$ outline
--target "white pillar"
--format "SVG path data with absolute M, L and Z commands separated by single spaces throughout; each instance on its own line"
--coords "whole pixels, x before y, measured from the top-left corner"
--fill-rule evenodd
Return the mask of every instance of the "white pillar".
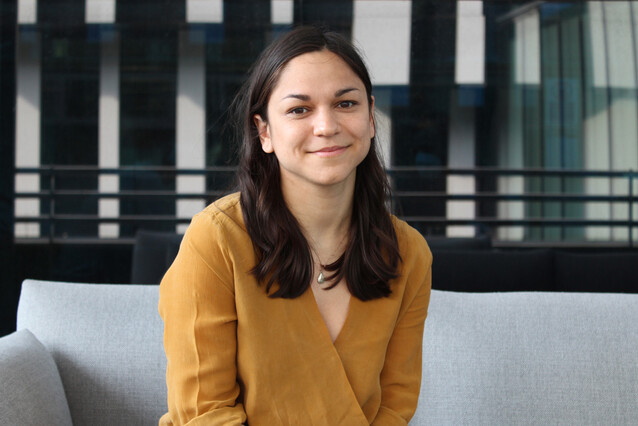
M 515 83 L 519 84 L 534 85 L 539 85 L 541 82 L 541 62 L 540 39 L 540 17 L 538 9 L 532 9 L 514 19 L 515 31 Z
M 18 24 L 33 24 L 37 23 L 37 0 L 18 0 L 17 7 L 18 5 L 18 12 L 17 16 Z
M 17 95 L 16 104 L 15 164 L 16 168 L 27 167 L 40 167 L 40 151 L 41 137 L 40 133 L 41 83 L 41 53 L 40 32 L 19 30 L 16 37 L 16 91 Z M 36 198 L 20 198 L 15 200 L 15 217 L 22 216 L 35 217 L 40 215 L 40 201 Z M 40 192 L 40 179 L 38 174 L 17 174 L 15 180 L 15 192 Z M 15 237 L 40 237 L 40 223 L 21 223 L 16 221 L 14 229 Z
M 86 23 L 115 23 L 116 5 L 116 0 L 85 0 L 85 19 Z
M 458 0 L 457 4 L 456 43 L 455 82 L 458 84 L 484 84 L 485 78 L 485 19 L 483 13 L 483 1 L 474 1 Z
M 451 102 L 448 147 L 448 166 L 452 168 L 473 168 L 475 164 L 475 140 L 476 136 L 474 118 L 474 107 L 464 107 L 459 105 L 458 92 L 453 90 Z M 448 194 L 475 194 L 475 176 L 464 175 L 449 175 L 446 180 Z M 475 201 L 447 201 L 446 206 L 446 215 L 448 219 L 475 219 Z M 445 233 L 449 237 L 475 237 L 475 226 L 448 226 Z
M 485 19 L 483 15 L 483 1 L 457 1 L 455 83 L 461 85 L 482 86 L 485 80 L 484 76 L 485 64 Z M 458 91 L 453 91 L 450 106 L 450 122 L 448 144 L 448 166 L 452 168 L 473 168 L 475 164 L 475 142 L 476 136 L 474 106 L 460 106 Z M 446 180 L 448 194 L 474 194 L 476 190 L 475 176 L 463 175 L 449 175 Z M 448 219 L 474 219 L 476 215 L 476 206 L 474 201 L 447 201 L 446 206 L 446 215 Z M 450 237 L 475 237 L 475 226 L 448 226 L 445 234 Z
M 205 111 L 205 52 L 204 33 L 200 30 L 182 30 L 179 35 L 179 51 L 177 85 L 176 142 L 176 165 L 177 169 L 192 168 L 203 169 L 205 165 L 205 130 L 206 126 Z M 206 189 L 205 176 L 186 176 L 177 176 L 176 183 L 177 193 L 204 193 Z M 176 209 L 178 218 L 189 218 L 204 208 L 205 204 L 204 200 L 194 199 L 177 200 Z M 180 233 L 186 232 L 187 224 L 178 224 L 176 230 Z
M 223 23 L 223 0 L 186 0 L 186 21 L 189 23 Z
M 99 153 L 98 164 L 100 168 L 116 168 L 120 166 L 119 135 L 120 124 L 119 119 L 120 100 L 119 91 L 119 38 L 115 30 L 110 38 L 104 35 L 101 45 L 100 80 L 98 138 Z M 119 214 L 119 199 L 100 198 L 98 205 L 98 213 L 100 218 L 117 218 Z M 99 175 L 99 192 L 106 193 L 117 193 L 119 189 L 119 175 Z M 99 238 L 117 238 L 119 234 L 119 225 L 115 223 L 99 223 Z
M 274 24 L 293 24 L 294 4 L 294 0 L 271 0 L 271 22 Z
M 411 7 L 412 1 L 402 0 L 355 0 L 353 12 L 353 39 L 364 53 L 373 85 L 405 85 L 409 84 L 411 36 Z

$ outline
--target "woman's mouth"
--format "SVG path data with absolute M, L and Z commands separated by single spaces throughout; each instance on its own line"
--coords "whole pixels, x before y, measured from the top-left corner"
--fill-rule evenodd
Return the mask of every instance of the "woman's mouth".
M 331 146 L 329 147 L 323 148 L 319 150 L 314 151 L 313 153 L 320 157 L 329 157 L 338 155 L 345 151 L 347 148 L 347 146 Z

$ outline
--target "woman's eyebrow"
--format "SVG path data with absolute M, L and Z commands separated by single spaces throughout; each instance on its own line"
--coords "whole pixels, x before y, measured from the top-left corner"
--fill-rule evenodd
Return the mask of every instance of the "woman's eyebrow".
M 354 87 L 350 87 L 352 88 L 347 88 L 336 91 L 334 96 L 337 97 L 343 96 L 343 95 L 352 91 L 356 91 L 360 89 L 358 89 Z
M 289 94 L 283 97 L 282 100 L 290 98 L 297 99 L 304 101 L 308 101 L 312 98 L 308 95 L 302 94 L 298 94 L 292 93 L 294 94 Z M 341 89 L 335 92 L 334 96 L 337 97 L 343 96 L 343 95 L 352 91 L 356 91 L 360 90 L 354 87 L 349 87 L 351 88 L 347 88 Z
M 288 94 L 281 99 L 283 100 L 289 98 L 293 98 L 305 101 L 309 101 L 310 100 L 310 96 L 309 95 L 299 94 Z

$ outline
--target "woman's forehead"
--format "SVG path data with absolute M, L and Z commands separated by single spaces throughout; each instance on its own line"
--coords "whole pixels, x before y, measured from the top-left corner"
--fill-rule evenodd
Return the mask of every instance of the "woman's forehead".
M 354 89 L 365 92 L 365 87 L 361 79 L 341 57 L 328 50 L 322 50 L 302 54 L 290 60 L 282 69 L 272 94 L 281 98 L 293 95 L 311 96 L 312 93 L 326 92 L 326 94 L 336 94 Z

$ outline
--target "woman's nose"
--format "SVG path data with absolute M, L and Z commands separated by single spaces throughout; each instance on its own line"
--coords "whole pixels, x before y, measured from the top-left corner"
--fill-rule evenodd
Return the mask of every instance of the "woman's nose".
M 330 136 L 338 133 L 339 129 L 339 124 L 338 119 L 335 112 L 330 109 L 318 109 L 315 117 L 314 124 L 313 132 L 314 136 Z

